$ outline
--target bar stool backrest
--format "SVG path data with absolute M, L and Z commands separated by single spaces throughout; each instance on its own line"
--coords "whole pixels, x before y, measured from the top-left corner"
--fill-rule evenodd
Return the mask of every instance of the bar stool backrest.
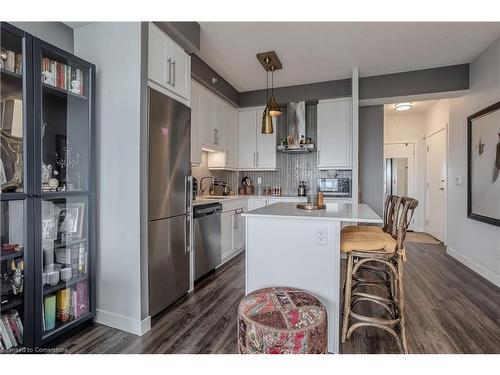
M 397 206 L 394 211 L 394 219 L 392 235 L 398 242 L 398 249 L 402 249 L 404 246 L 404 241 L 406 237 L 407 230 L 411 222 L 415 210 L 418 205 L 418 201 L 415 199 L 407 197 L 399 197 L 397 204 Z
M 396 227 L 396 216 L 398 208 L 401 203 L 401 197 L 394 195 L 387 195 L 385 203 L 384 214 L 384 223 L 383 230 L 391 235 L 395 233 Z

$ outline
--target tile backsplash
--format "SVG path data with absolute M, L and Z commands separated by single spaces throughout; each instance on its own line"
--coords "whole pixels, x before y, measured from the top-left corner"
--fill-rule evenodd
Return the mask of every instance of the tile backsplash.
M 317 167 L 317 156 L 316 152 L 304 154 L 293 154 L 277 152 L 276 159 L 276 171 L 219 171 L 209 170 L 207 166 L 207 152 L 202 152 L 202 166 L 192 168 L 193 176 L 200 181 L 203 176 L 213 176 L 218 179 L 221 179 L 229 183 L 233 191 L 237 193 L 241 180 L 245 176 L 250 177 L 256 186 L 258 177 L 262 178 L 263 186 L 281 186 L 283 195 L 295 196 L 297 193 L 296 189 L 300 180 L 306 181 L 310 191 L 316 191 L 316 179 L 328 177 L 351 177 L 351 170 L 340 170 L 320 171 Z M 315 144 L 317 140 L 317 122 L 316 118 L 317 112 L 317 105 L 306 105 L 306 136 L 311 138 Z M 277 131 L 277 142 L 288 136 L 287 115 L 286 108 L 282 108 L 283 113 L 278 119 L 275 131 Z

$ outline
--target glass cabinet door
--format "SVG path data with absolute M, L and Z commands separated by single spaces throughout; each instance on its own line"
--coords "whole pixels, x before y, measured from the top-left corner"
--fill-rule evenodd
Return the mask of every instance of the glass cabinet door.
M 23 38 L 19 36 L 2 29 L 0 33 L 0 148 L 0 184 L 2 193 L 23 192 L 25 179 L 24 172 L 24 148 L 25 143 L 24 130 L 24 108 L 25 96 L 23 84 L 24 63 L 23 50 Z
M 27 97 L 26 83 L 29 79 L 26 72 L 27 50 L 31 57 L 31 44 L 27 45 L 27 41 L 24 33 L 0 22 L 0 189 L 0 246 L 0 352 L 14 353 L 29 345 L 30 329 L 28 322 L 31 312 L 31 303 L 29 299 L 30 288 L 25 278 L 30 260 L 28 255 L 29 251 L 26 211 L 28 202 L 27 197 L 32 186 L 26 177 L 27 167 L 33 166 L 26 156 L 26 127 L 27 119 L 26 104 L 32 96 Z
M 42 289 L 43 293 L 42 308 L 42 338 L 46 338 L 63 327 L 75 321 L 87 318 L 90 312 L 89 289 L 89 265 L 88 216 L 88 199 L 84 196 L 52 199 L 45 199 L 41 200 L 42 208 L 41 232 L 42 236 Z
M 41 113 L 40 126 L 41 148 L 41 192 L 87 192 L 89 184 L 89 126 L 90 122 L 88 93 L 89 69 L 75 62 L 64 56 L 42 48 L 39 62 L 41 70 Z
M 35 306 L 37 342 L 43 345 L 83 321 L 92 317 L 91 294 L 91 248 L 93 244 L 90 239 L 91 197 L 91 157 L 90 152 L 91 140 L 91 86 L 91 65 L 57 48 L 36 39 L 34 43 L 35 79 L 35 163 L 37 170 L 34 183 L 40 215 L 37 219 L 36 251 Z
M 0 201 L 0 232 L 1 242 L 0 265 L 1 304 L 0 311 L 1 315 L 0 324 L 0 351 L 12 352 L 22 347 L 24 343 L 24 323 L 25 319 L 24 298 L 25 294 L 24 271 L 25 264 L 24 257 L 25 222 L 24 221 L 24 200 Z

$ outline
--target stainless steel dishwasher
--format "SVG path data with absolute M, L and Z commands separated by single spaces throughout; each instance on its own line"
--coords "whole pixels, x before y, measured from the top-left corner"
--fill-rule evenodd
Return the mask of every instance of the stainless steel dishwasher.
M 205 275 L 221 263 L 221 217 L 222 205 L 219 203 L 207 203 L 209 204 L 198 205 L 193 207 L 194 231 L 194 259 L 195 281 Z

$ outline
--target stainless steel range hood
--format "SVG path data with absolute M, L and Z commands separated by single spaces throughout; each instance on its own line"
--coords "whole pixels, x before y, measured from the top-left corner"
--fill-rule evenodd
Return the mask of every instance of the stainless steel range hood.
M 294 144 L 277 145 L 277 150 L 286 153 L 307 153 L 315 151 L 315 145 L 312 143 L 305 143 L 307 138 L 306 130 L 305 111 L 305 101 L 290 103 L 287 106 L 287 135 L 293 137 L 294 141 Z

